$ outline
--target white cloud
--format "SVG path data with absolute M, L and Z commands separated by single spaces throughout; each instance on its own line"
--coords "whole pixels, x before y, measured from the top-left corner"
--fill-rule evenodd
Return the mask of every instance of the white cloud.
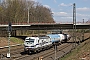
M 90 14 L 78 13 L 76 13 L 77 22 L 82 22 L 82 19 L 85 19 L 86 22 L 90 17 Z
M 62 16 L 66 16 L 69 15 L 65 12 L 60 12 L 56 14 L 58 14 L 58 15 Z
M 48 5 L 43 5 L 44 7 L 49 8 L 51 7 Z
M 84 7 L 82 8 L 77 8 L 77 11 L 90 11 L 90 8 Z
M 73 3 L 68 4 L 62 3 L 58 6 L 71 6 L 72 4 Z
M 72 17 L 70 13 L 67 13 L 67 12 L 53 12 L 54 13 L 54 18 L 55 20 L 58 24 L 59 22 L 69 22 L 72 21 Z M 57 17 L 55 18 L 55 17 Z M 57 19 L 56 19 L 57 18 Z
M 38 0 L 26 0 L 29 1 L 33 1 L 38 2 Z M 39 1 L 40 1 L 41 0 L 39 0 Z
M 83 19 L 86 21 L 90 18 L 90 14 L 83 14 L 77 13 L 76 18 L 77 18 L 77 22 L 82 22 L 82 18 Z
M 73 14 L 72 13 L 62 12 L 53 12 L 54 14 L 54 18 L 57 23 L 60 22 L 72 22 L 73 20 Z M 82 22 L 82 19 L 85 19 L 86 22 L 90 17 L 90 14 L 78 13 L 80 12 L 76 13 L 76 18 L 77 22 Z M 57 18 L 57 19 L 56 20 L 56 18 Z
M 68 6 L 66 4 L 62 3 L 61 2 L 60 6 Z
M 26 0 L 29 1 L 36 1 L 34 0 Z
M 54 16 L 65 17 L 70 17 L 71 16 L 70 13 L 64 12 L 54 12 Z
M 90 15 L 86 14 L 81 14 L 77 13 L 78 18 L 79 17 L 83 17 L 81 18 L 86 17 L 90 17 Z

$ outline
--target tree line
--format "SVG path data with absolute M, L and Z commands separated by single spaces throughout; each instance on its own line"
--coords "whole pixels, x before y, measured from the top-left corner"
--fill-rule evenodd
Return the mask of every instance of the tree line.
M 30 0 L 5 0 L 1 2 L 0 3 L 0 23 L 9 23 L 7 22 L 16 23 L 28 23 L 26 22 L 33 23 L 55 23 L 54 19 L 53 18 L 53 14 L 51 10 L 52 9 L 50 9 L 46 7 L 45 7 L 38 2 L 37 2 Z

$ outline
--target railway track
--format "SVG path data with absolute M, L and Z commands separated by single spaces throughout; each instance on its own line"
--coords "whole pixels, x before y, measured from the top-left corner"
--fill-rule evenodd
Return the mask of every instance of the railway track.
M 55 54 L 54 50 L 55 51 L 52 47 L 51 49 L 44 51 L 41 52 L 36 54 L 28 55 L 27 54 L 22 56 L 22 55 L 19 56 L 15 58 L 12 58 L 12 60 L 23 60 L 27 59 L 32 60 L 39 60 L 40 57 L 44 57 L 42 58 L 45 59 L 50 56 Z M 67 44 L 63 44 L 63 46 L 58 46 L 58 48 L 57 53 L 67 48 L 73 44 L 71 44 L 65 43 Z
M 21 48 L 17 50 L 16 48 L 16 51 L 13 49 L 13 51 L 11 51 L 11 54 L 12 55 L 11 58 L 8 58 L 8 60 L 25 60 L 26 59 L 28 60 L 29 59 L 29 60 L 39 60 L 40 57 L 43 57 L 43 59 L 46 59 L 48 57 L 55 54 L 54 50 L 55 51 L 52 47 L 51 49 L 43 51 L 42 52 L 36 54 L 28 55 L 22 51 L 25 51 Z M 70 43 L 70 44 L 69 43 L 66 43 L 58 46 L 57 48 L 59 49 L 57 51 L 56 53 L 57 53 L 67 48 L 68 47 L 73 44 Z M 3 51 L 3 52 L 5 52 Z M 21 53 L 22 52 L 22 53 Z M 4 53 L 3 53 L 4 54 Z M 23 54 L 22 54 L 23 53 Z M 6 55 L 5 56 L 6 56 Z
M 54 58 L 55 56 L 55 50 L 52 48 L 48 50 L 46 50 L 36 54 L 27 55 L 27 54 L 23 52 L 23 48 L 20 48 L 18 51 L 17 48 L 15 52 L 15 49 L 12 53 L 11 51 L 11 54 L 12 55 L 11 58 L 5 60 L 27 60 L 25 59 L 30 60 L 38 60 L 42 57 L 43 60 L 48 60 L 46 59 L 51 60 L 56 58 Z M 57 59 L 64 56 L 64 55 L 68 53 L 72 50 L 73 44 L 74 43 L 65 43 L 61 45 L 60 45 L 57 47 L 58 49 L 56 53 L 57 54 L 56 59 Z M 72 38 L 71 40 L 68 41 L 71 42 L 72 42 Z M 4 51 L 3 50 L 3 52 L 4 52 Z
M 30 55 L 19 56 L 18 58 L 15 58 L 15 60 L 26 60 L 24 59 L 33 60 L 39 60 L 40 56 L 41 57 L 45 60 L 49 59 L 50 60 L 51 57 L 54 59 L 53 57 L 55 56 L 55 51 L 52 47 L 51 49 L 44 51 L 41 52 L 36 54 Z M 72 49 L 73 44 L 71 43 L 65 43 L 63 44 L 59 46 L 58 45 L 58 49 L 57 52 L 56 52 L 58 56 L 55 57 L 59 58 L 70 52 Z M 71 40 L 68 42 L 72 42 L 72 40 Z M 60 54 L 61 52 L 61 56 Z M 67 52 L 67 50 L 68 50 L 68 51 Z M 52 55 L 53 56 L 51 56 L 51 55 Z
M 24 59 L 31 60 L 38 60 L 42 57 L 43 60 L 51 60 L 56 58 L 54 58 L 55 56 L 55 51 L 52 47 L 51 49 L 40 52 L 40 53 L 28 55 L 27 54 L 21 55 L 23 54 L 17 54 L 20 53 L 20 51 L 17 51 L 18 53 L 15 53 L 11 54 L 15 57 L 11 57 L 10 59 L 7 60 L 26 60 Z M 64 56 L 65 54 L 69 53 L 72 49 L 73 44 L 72 43 L 65 43 L 61 45 L 60 45 L 57 47 L 58 49 L 56 53 L 57 54 L 56 59 L 57 59 Z M 71 42 L 71 40 L 69 41 Z M 23 51 L 23 50 L 22 49 L 22 51 Z
M 65 52 L 63 50 L 68 48 L 68 47 L 72 45 L 73 44 L 66 44 L 66 45 L 59 48 L 58 49 L 56 52 L 57 55 L 57 53 L 61 51 L 62 53 L 62 51 Z M 55 52 L 51 51 L 53 52 L 50 52 L 50 54 L 42 55 L 44 60 L 45 60 L 51 57 L 52 56 L 51 55 L 54 55 L 55 53 Z M 53 59 L 56 59 L 54 58 L 53 57 L 55 56 L 53 56 L 52 57 Z M 57 56 L 56 57 L 57 59 Z
M 23 51 L 23 46 L 18 46 L 14 47 L 11 47 L 11 51 L 10 49 L 11 52 L 10 53 L 11 55 L 16 54 L 20 54 L 21 51 Z M 0 57 L 1 59 L 6 57 L 8 56 L 6 56 L 8 52 L 8 48 L 3 48 L 5 49 L 0 49 L 0 55 L 3 55 L 1 56 Z

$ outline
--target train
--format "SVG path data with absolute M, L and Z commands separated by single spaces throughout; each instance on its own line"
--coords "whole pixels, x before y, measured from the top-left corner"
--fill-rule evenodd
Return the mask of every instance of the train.
M 26 37 L 24 43 L 24 52 L 28 52 L 28 54 L 31 54 L 33 52 L 39 52 L 43 50 L 49 49 L 50 48 L 56 43 L 57 44 L 63 41 L 66 42 L 69 40 L 70 40 L 70 35 L 68 34 L 48 34 L 44 36 L 39 37 L 41 36 L 37 37 L 37 36 L 30 37 Z

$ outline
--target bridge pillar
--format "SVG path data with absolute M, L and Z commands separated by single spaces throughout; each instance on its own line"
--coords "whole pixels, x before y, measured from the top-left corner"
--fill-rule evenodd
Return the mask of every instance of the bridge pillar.
M 14 30 L 11 32 L 11 36 L 16 36 L 16 30 Z
M 16 30 L 16 35 L 19 36 L 23 35 L 23 30 Z
M 0 37 L 6 37 L 7 35 L 7 31 L 5 30 L 0 30 Z

